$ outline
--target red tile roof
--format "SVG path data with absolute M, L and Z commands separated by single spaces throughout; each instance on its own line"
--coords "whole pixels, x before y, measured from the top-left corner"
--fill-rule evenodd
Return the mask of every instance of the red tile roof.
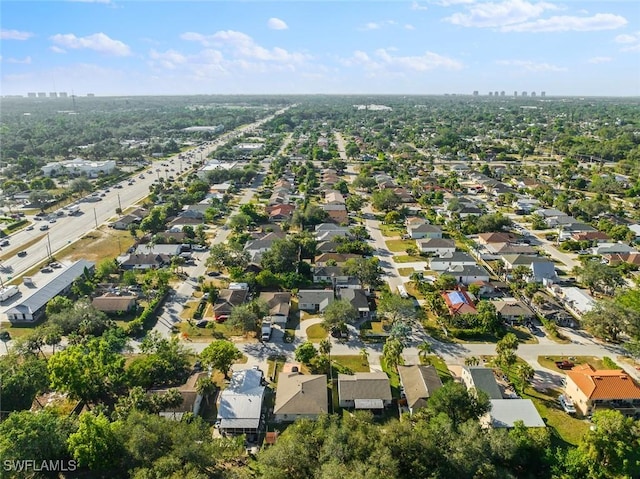
M 587 364 L 574 367 L 572 370 L 567 372 L 568 377 L 572 379 L 579 389 L 591 400 L 604 399 L 640 399 L 640 387 L 622 370 L 596 370 Z

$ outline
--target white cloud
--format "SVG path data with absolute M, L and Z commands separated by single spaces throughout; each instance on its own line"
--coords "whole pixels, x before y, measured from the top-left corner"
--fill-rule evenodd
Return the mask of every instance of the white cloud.
M 437 69 L 459 70 L 464 67 L 459 61 L 428 51 L 422 55 L 416 56 L 393 56 L 394 49 L 379 49 L 374 52 L 373 57 L 361 50 L 354 51 L 353 55 L 349 58 L 339 60 L 343 65 L 348 67 L 361 66 L 370 71 L 384 71 L 388 73 L 394 73 L 407 71 L 420 72 Z
M 67 53 L 67 51 L 57 46 L 54 45 L 49 48 L 50 52 L 51 51 L 58 54 L 63 54 Z
M 29 55 L 23 59 L 11 58 L 6 58 L 3 62 L 14 64 L 27 64 L 27 65 L 32 63 L 32 59 Z
M 393 26 L 397 25 L 397 22 L 393 20 L 382 20 L 384 21 L 376 22 L 369 22 L 367 23 L 362 27 L 359 29 L 365 31 L 372 30 L 376 30 L 384 28 L 389 26 Z
M 273 17 L 268 20 L 267 24 L 268 28 L 272 29 L 273 30 L 284 30 L 288 29 L 288 25 L 282 20 L 278 18 Z
M 404 29 L 409 30 L 415 30 L 415 26 L 411 24 L 405 24 L 404 27 Z
M 627 20 L 621 16 L 607 13 L 603 14 L 599 13 L 589 17 L 563 16 L 555 16 L 545 19 L 540 19 L 530 22 L 518 23 L 520 24 L 503 26 L 500 30 L 510 32 L 553 32 L 576 31 L 592 31 L 607 30 L 619 28 L 627 24 Z
M 640 33 L 636 34 L 621 34 L 616 36 L 614 40 L 615 42 L 620 43 L 626 44 L 630 43 L 634 43 L 640 40 Z
M 621 48 L 621 51 L 626 52 L 640 52 L 640 31 L 630 34 L 622 34 L 615 37 L 614 40 L 617 44 L 618 43 L 625 45 L 625 46 Z
M 499 65 L 516 67 L 521 70 L 533 73 L 550 72 L 563 72 L 568 70 L 567 68 L 554 65 L 546 63 L 539 63 L 530 61 L 518 60 L 502 60 L 495 62 Z
M 87 49 L 96 51 L 105 54 L 117 56 L 127 56 L 131 54 L 129 46 L 118 40 L 113 39 L 102 32 L 83 37 L 78 37 L 73 34 L 58 34 L 51 37 L 51 39 L 57 46 L 61 46 L 68 49 Z
M 588 59 L 588 62 L 593 64 L 597 64 L 610 62 L 614 59 L 610 57 L 601 56 L 597 56 L 599 57 L 593 57 Z
M 468 27 L 501 27 L 521 23 L 538 17 L 548 10 L 555 10 L 559 7 L 553 4 L 545 2 L 531 3 L 524 0 L 507 0 L 500 3 L 488 2 L 484 3 L 472 4 L 466 8 L 466 13 L 456 13 L 444 19 L 453 24 Z
M 159 67 L 170 70 L 173 70 L 183 65 L 187 62 L 187 57 L 180 53 L 174 50 L 168 50 L 164 52 L 159 52 L 153 49 L 149 53 L 149 57 L 151 60 L 151 65 L 155 67 Z
M 422 5 L 417 2 L 418 1 L 413 1 L 411 5 L 411 10 L 419 11 L 423 11 L 428 10 L 428 7 L 426 5 Z
M 19 40 L 23 41 L 30 38 L 35 35 L 31 32 L 27 32 L 15 30 L 8 30 L 2 29 L 0 32 L 0 39 L 5 40 Z
M 276 47 L 269 49 L 259 45 L 248 35 L 241 32 L 230 30 L 216 32 L 212 35 L 205 35 L 193 32 L 187 32 L 181 35 L 181 39 L 189 41 L 196 41 L 207 47 L 216 47 L 229 50 L 232 55 L 238 58 L 245 58 L 254 60 L 276 62 L 290 62 L 299 63 L 311 58 L 311 56 L 300 52 L 290 52 L 280 47 Z

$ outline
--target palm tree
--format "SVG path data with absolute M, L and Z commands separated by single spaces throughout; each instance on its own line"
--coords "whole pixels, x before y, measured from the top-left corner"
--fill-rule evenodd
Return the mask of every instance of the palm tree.
M 360 349 L 359 355 L 361 360 L 363 364 L 367 364 L 368 363 L 369 353 L 365 347 L 364 347 Z
M 433 351 L 433 349 L 430 343 L 426 341 L 425 341 L 419 346 L 418 347 L 418 355 L 420 359 L 422 364 L 430 364 L 430 359 L 429 361 L 428 357 Z
M 479 358 L 478 358 L 475 356 L 470 356 L 472 357 L 467 357 L 464 362 L 465 366 L 478 366 L 480 362 Z
M 319 344 L 319 350 L 320 354 L 327 355 L 329 355 L 331 350 L 332 346 L 331 342 L 327 339 L 326 338 L 322 340 L 321 340 Z
M 533 378 L 535 374 L 535 369 L 527 363 L 521 363 L 517 365 L 516 373 L 516 377 L 520 380 L 521 384 L 521 393 L 524 393 L 525 389 Z
M 196 383 L 196 389 L 197 393 L 203 396 L 208 406 L 209 402 L 209 396 L 215 393 L 217 386 L 212 380 L 210 376 L 203 376 L 198 379 Z

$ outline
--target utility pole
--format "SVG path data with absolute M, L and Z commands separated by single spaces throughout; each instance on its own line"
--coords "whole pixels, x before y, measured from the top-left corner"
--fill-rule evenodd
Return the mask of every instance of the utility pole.
M 117 193 L 117 197 L 120 211 L 122 212 L 121 200 L 120 197 L 119 193 Z
M 93 210 L 94 212 L 95 228 L 98 229 L 98 225 L 96 209 L 94 208 Z
M 52 254 L 52 250 L 50 240 L 50 236 L 48 232 L 47 234 L 48 252 L 49 259 L 51 259 Z

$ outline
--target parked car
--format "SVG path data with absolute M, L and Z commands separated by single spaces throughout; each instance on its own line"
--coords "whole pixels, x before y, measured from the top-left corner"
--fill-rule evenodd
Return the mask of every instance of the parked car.
M 25 257 L 27 255 L 27 251 L 25 250 L 18 252 L 17 255 L 19 257 Z
M 572 369 L 575 365 L 572 361 L 564 360 L 562 361 L 556 361 L 555 364 L 559 369 L 567 370 L 568 369 Z
M 565 412 L 569 414 L 575 414 L 576 410 L 574 405 L 571 399 L 564 395 L 559 395 L 558 400 Z
M 4 241 L 0 242 L 0 246 L 9 246 L 10 244 L 11 243 L 7 240 L 2 240 Z

